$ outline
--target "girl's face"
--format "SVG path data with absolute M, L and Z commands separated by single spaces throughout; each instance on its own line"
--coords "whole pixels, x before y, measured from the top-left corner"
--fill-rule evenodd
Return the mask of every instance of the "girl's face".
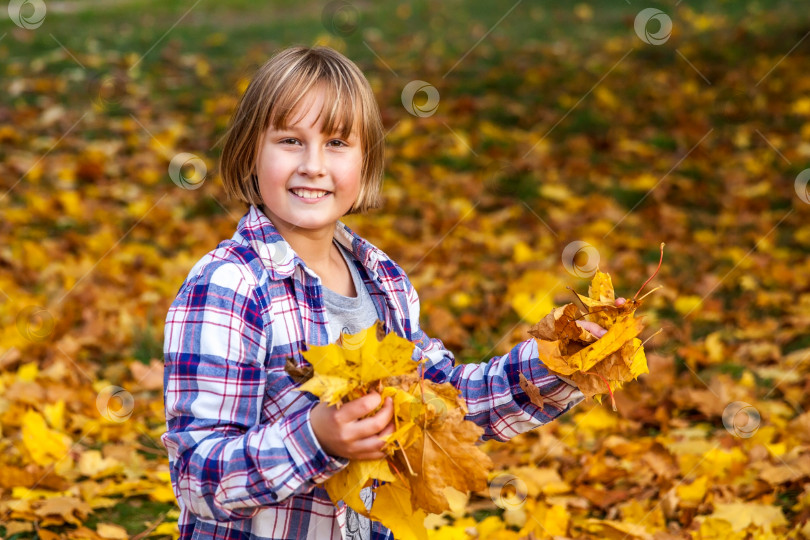
M 266 130 L 260 142 L 256 173 L 265 213 L 281 233 L 306 234 L 321 233 L 332 237 L 336 221 L 346 214 L 358 198 L 361 184 L 362 152 L 356 128 L 347 141 L 336 134 L 321 134 L 323 118 L 315 120 L 323 106 L 323 92 L 315 88 L 300 103 L 299 110 L 295 111 L 286 129 L 275 130 L 272 125 Z

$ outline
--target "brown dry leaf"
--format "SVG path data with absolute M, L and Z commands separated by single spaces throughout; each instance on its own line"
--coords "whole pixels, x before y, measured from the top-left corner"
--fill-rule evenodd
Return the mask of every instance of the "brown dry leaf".
M 163 360 L 152 358 L 148 366 L 142 363 L 137 361 L 131 363 L 129 366 L 131 373 L 139 388 L 146 390 L 163 389 L 164 364 Z
M 296 362 L 292 358 L 288 358 L 285 365 L 285 371 L 293 380 L 297 384 L 302 384 L 312 378 L 313 374 L 313 370 L 311 366 L 298 366 Z
M 42 520 L 42 525 L 48 525 L 52 524 L 59 525 L 66 523 L 80 526 L 92 511 L 92 509 L 86 502 L 74 497 L 53 497 L 36 503 L 36 507 L 33 512 Z
M 492 461 L 475 444 L 484 430 L 472 422 L 464 420 L 466 410 L 459 408 L 443 411 L 437 411 L 434 417 L 426 421 L 427 427 L 417 431 L 417 436 L 414 442 L 404 450 L 405 457 L 400 453 L 394 455 L 394 460 L 399 470 L 403 471 L 411 487 L 411 500 L 414 507 L 421 508 L 431 513 L 440 513 L 451 508 L 444 492 L 445 486 L 450 486 L 460 491 L 478 491 L 486 488 L 488 471 L 492 468 Z
M 63 536 L 47 529 L 40 528 L 37 533 L 40 540 L 62 540 Z
M 544 399 L 537 386 L 530 381 L 520 371 L 519 376 L 519 383 L 521 388 L 526 394 L 534 405 L 542 409 L 544 406 Z
M 598 534 L 600 538 L 611 540 L 653 540 L 653 535 L 649 533 L 643 525 L 632 523 L 593 519 L 588 519 L 582 525 L 583 530 L 591 533 Z

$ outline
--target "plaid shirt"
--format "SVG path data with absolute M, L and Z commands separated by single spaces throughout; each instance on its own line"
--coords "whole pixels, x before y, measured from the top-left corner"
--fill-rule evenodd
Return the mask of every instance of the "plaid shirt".
M 347 459 L 331 456 L 321 447 L 310 425 L 310 412 L 318 399 L 310 394 L 295 391 L 296 385 L 283 369 L 288 357 L 305 366 L 301 352 L 307 344 L 324 345 L 333 341 L 326 318 L 321 281 L 292 250 L 265 215 L 253 205 L 241 219 L 235 233 L 194 265 L 171 306 L 165 322 L 164 346 L 165 364 L 164 386 L 167 432 L 161 437 L 169 455 L 172 485 L 180 507 L 179 527 L 181 539 L 316 539 L 341 538 L 345 533 L 346 504 L 333 504 L 321 484 L 348 463 Z M 504 441 L 554 419 L 583 399 L 581 391 L 549 373 L 538 359 L 534 339 L 521 342 L 507 354 L 480 364 L 455 365 L 453 356 L 438 339 L 430 339 L 419 326 L 419 299 L 403 270 L 386 255 L 338 221 L 334 237 L 354 254 L 359 270 L 385 328 L 415 343 L 414 360 L 426 359 L 425 377 L 437 382 L 449 381 L 460 390 L 469 410 L 467 418 L 485 429 L 483 438 Z M 543 409 L 532 404 L 519 385 L 519 371 L 536 384 L 545 397 Z M 390 531 L 373 521 L 372 539 L 392 538 Z

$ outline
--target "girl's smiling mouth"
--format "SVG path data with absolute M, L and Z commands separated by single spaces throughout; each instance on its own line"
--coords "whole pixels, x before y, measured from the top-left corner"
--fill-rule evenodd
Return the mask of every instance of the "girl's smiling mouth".
M 331 194 L 331 192 L 323 190 L 319 190 L 307 188 L 293 188 L 288 190 L 299 199 L 305 199 L 309 201 L 317 201 L 322 199 Z

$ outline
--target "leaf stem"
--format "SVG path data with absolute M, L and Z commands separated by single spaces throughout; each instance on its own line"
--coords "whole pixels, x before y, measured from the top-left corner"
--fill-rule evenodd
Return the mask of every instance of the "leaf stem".
M 392 459 L 387 459 L 386 461 L 393 470 L 396 475 L 403 483 L 407 483 L 406 479 L 404 477 L 394 464 Z M 404 450 L 403 453 L 404 455 Z
M 605 383 L 608 389 L 609 394 L 613 411 L 616 412 L 617 408 L 613 392 L 608 382 L 601 374 L 597 373 L 596 373 Z
M 637 302 L 640 302 L 645 298 L 654 292 L 660 289 L 664 288 L 664 286 L 662 285 L 657 287 L 656 287 L 653 289 L 644 294 L 641 298 L 638 298 Z
M 397 442 L 400 447 L 400 450 L 402 453 L 405 462 L 408 468 L 409 472 L 412 476 L 415 476 L 416 474 L 413 470 L 411 465 L 405 452 L 405 450 L 401 443 L 398 440 Z
M 663 241 L 660 245 L 660 257 L 659 261 L 658 266 L 655 271 L 644 283 L 635 295 L 634 294 L 633 300 L 635 301 L 638 295 L 644 288 L 657 274 L 661 267 L 663 259 L 663 255 L 665 243 Z
M 566 288 L 572 292 L 580 303 L 584 309 L 584 313 L 585 312 L 583 316 L 588 314 L 589 310 L 589 309 L 581 299 L 579 294 L 571 287 L 570 286 L 566 286 Z

